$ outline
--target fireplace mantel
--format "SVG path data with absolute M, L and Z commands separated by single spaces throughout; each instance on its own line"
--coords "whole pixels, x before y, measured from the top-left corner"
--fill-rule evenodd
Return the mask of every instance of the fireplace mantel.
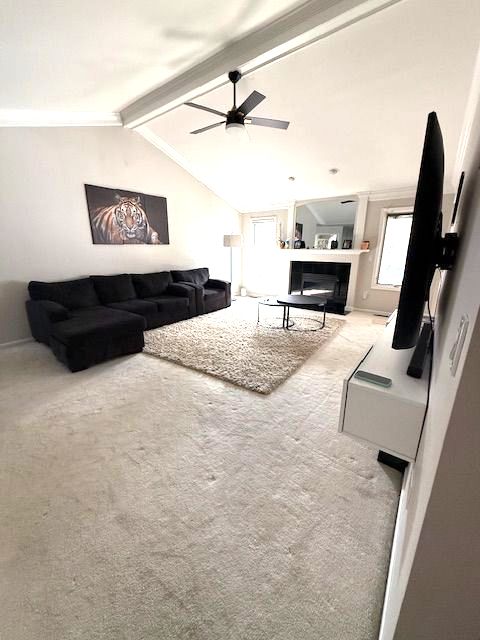
M 354 306 L 354 301 L 357 282 L 359 261 L 362 254 L 369 253 L 369 250 L 354 249 L 350 250 L 341 250 L 343 249 L 331 250 L 299 249 L 277 249 L 275 253 L 278 260 L 277 266 L 281 271 L 282 293 L 288 293 L 288 289 L 290 280 L 290 263 L 294 261 L 309 262 L 335 262 L 350 263 L 351 267 L 346 305 L 346 310 L 352 310 Z
M 289 260 L 308 261 L 313 261 L 317 260 L 324 261 L 334 261 L 349 262 L 353 258 L 365 253 L 369 253 L 369 250 L 353 249 L 349 250 L 335 249 L 337 250 L 303 249 L 278 249 L 278 251 L 289 256 Z M 344 259 L 338 260 L 339 255 Z

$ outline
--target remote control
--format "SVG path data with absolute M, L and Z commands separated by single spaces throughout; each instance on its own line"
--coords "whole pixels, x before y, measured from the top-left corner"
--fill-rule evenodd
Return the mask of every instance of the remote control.
M 353 376 L 357 378 L 364 381 L 384 387 L 389 388 L 392 384 L 392 379 L 388 378 L 375 374 L 362 370 L 357 370 Z

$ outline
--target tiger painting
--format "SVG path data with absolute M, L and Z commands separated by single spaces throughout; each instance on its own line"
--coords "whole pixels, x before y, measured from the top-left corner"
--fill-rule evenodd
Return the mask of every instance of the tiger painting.
M 141 204 L 141 197 L 126 197 L 115 194 L 116 204 L 95 209 L 91 220 L 92 228 L 98 238 L 98 242 L 106 244 L 161 244 L 158 233 L 151 227 L 144 209 Z

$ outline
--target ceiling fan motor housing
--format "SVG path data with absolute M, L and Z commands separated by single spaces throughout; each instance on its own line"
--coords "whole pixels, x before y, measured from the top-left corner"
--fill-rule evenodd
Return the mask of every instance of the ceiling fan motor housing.
M 244 125 L 245 116 L 241 112 L 236 109 L 232 109 L 227 113 L 227 117 L 226 122 L 227 126 L 234 123 Z

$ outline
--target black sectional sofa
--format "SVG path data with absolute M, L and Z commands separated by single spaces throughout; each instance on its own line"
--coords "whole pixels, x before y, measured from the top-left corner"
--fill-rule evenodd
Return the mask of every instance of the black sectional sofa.
M 52 283 L 33 281 L 28 284 L 30 299 L 25 303 L 33 337 L 38 341 L 49 345 L 57 358 L 72 371 L 78 371 L 117 356 L 140 352 L 144 345 L 144 331 L 230 306 L 231 302 L 230 282 L 210 279 L 208 267 L 183 271 L 161 272 L 145 274 L 124 274 L 109 276 L 92 276 L 80 279 Z

